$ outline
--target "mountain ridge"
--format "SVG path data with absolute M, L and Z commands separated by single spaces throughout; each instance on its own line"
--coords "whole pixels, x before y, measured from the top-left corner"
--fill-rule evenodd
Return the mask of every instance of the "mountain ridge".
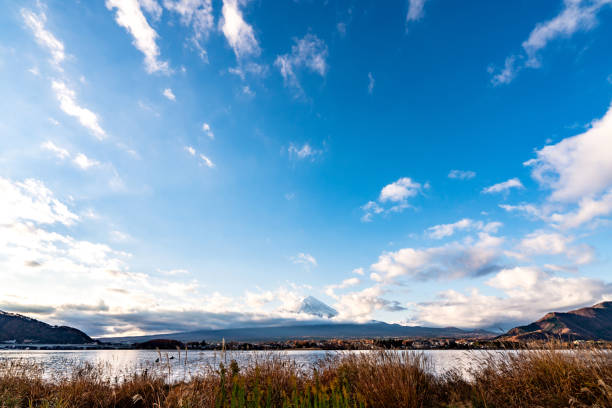
M 515 327 L 503 335 L 498 337 L 500 340 L 520 341 L 541 340 L 558 339 L 563 340 L 603 340 L 612 341 L 612 301 L 606 301 L 591 306 L 565 312 L 550 312 L 546 314 L 538 320 L 527 325 Z
M 495 334 L 482 330 L 464 330 L 452 327 L 444 328 L 436 328 L 416 326 L 405 326 L 381 322 L 359 323 L 331 323 L 293 325 L 289 326 L 248 327 L 224 329 L 207 329 L 154 335 L 99 338 L 98 341 L 111 342 L 140 342 L 158 339 L 172 339 L 184 342 L 199 341 L 215 342 L 224 339 L 228 341 L 270 341 L 308 339 L 315 340 L 338 338 L 348 339 L 388 337 L 440 338 L 444 337 L 453 338 L 483 337 L 491 338 Z
M 83 332 L 75 328 L 67 326 L 54 326 L 26 316 L 14 313 L 7 312 L 0 310 L 0 342 L 10 342 L 23 343 L 27 342 L 43 344 L 83 344 L 94 343 L 95 341 Z

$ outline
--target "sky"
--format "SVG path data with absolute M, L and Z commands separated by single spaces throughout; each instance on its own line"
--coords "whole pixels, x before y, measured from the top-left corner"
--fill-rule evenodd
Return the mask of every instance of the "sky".
M 471 1 L 423 0 L 371 1 L 160 0 L 32 1 L 0 0 L 0 278 L 0 309 L 79 328 L 94 336 L 116 336 L 215 328 L 305 323 L 320 320 L 298 311 L 301 300 L 312 295 L 340 312 L 332 321 L 365 322 L 375 320 L 398 324 L 502 330 L 537 319 L 549 311 L 565 311 L 612 299 L 612 107 L 612 0 Z

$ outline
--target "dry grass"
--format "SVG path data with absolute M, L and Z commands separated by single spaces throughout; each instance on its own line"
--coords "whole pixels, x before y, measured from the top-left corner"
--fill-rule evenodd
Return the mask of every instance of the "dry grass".
M 456 370 L 433 376 L 431 364 L 424 354 L 409 352 L 373 352 L 342 355 L 324 360 L 308 371 L 288 360 L 269 356 L 241 367 L 234 362 L 214 368 L 210 367 L 188 381 L 169 384 L 162 372 L 131 374 L 120 381 L 108 378 L 103 367 L 88 365 L 75 365 L 67 376 L 48 380 L 39 366 L 24 361 L 0 362 L 0 407 L 52 407 L 57 408 L 88 407 L 155 407 L 159 408 L 172 407 L 192 408 L 201 407 L 379 407 L 383 408 L 404 407 L 612 407 L 612 355 L 608 352 L 593 350 L 567 352 L 551 349 L 491 355 L 479 361 L 478 368 L 471 371 L 468 379 Z

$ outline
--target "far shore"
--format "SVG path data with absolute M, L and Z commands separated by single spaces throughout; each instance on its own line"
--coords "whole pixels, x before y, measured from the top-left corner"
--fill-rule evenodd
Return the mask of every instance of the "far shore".
M 0 343 L 0 351 L 17 350 L 77 351 L 98 350 L 159 350 L 174 351 L 178 350 L 221 351 L 284 351 L 299 350 L 303 351 L 312 350 L 346 351 L 389 350 L 505 350 L 550 348 L 552 344 L 557 349 L 585 348 L 612 349 L 612 342 L 599 340 L 536 340 L 528 342 L 477 339 L 403 338 L 378 338 L 376 339 L 355 339 L 293 340 L 252 342 L 220 341 L 208 342 L 204 341 L 184 343 L 173 339 L 158 339 L 140 343 L 114 343 L 97 341 L 93 343 L 83 344 L 44 344 L 32 342 L 23 343 L 11 342 Z

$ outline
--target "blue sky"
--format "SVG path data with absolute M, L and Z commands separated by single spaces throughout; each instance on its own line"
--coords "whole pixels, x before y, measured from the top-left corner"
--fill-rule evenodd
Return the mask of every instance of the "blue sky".
M 77 325 L 94 336 L 308 321 L 314 319 L 297 311 L 301 300 L 310 294 L 339 310 L 338 322 L 379 320 L 414 325 L 503 328 L 536 319 L 549 310 L 567 310 L 612 298 L 610 271 L 612 191 L 612 0 L 476 1 L 458 3 L 443 0 L 375 1 L 140 0 L 5 2 L 0 21 L 0 189 L 0 266 L 5 284 L 0 288 L 0 309 L 29 314 L 47 321 Z

